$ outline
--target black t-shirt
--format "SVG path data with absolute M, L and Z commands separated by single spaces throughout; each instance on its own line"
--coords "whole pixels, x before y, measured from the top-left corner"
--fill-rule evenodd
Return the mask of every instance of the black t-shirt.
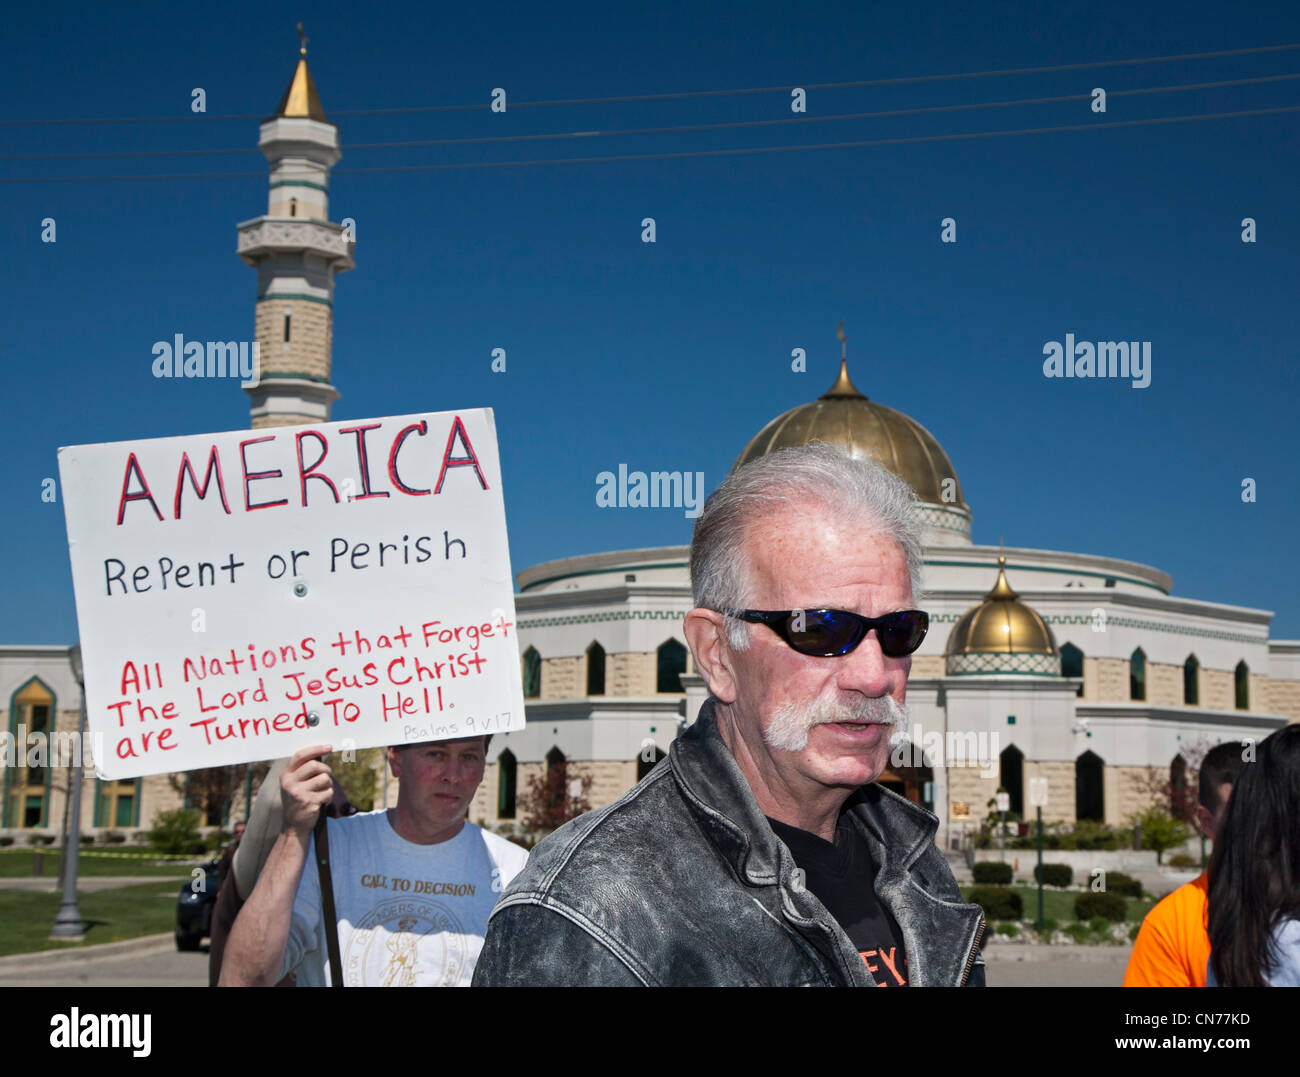
M 876 867 L 865 840 L 858 835 L 848 817 L 840 815 L 834 844 L 816 835 L 769 818 L 773 831 L 790 849 L 797 865 L 804 872 L 806 888 L 818 898 L 841 927 L 858 951 L 878 986 L 906 986 L 909 978 L 901 931 L 890 910 L 879 901 L 874 890 Z

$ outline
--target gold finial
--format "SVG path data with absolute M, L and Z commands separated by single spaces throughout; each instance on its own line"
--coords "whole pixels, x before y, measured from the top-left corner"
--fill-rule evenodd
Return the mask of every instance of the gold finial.
M 841 320 L 837 328 L 837 338 L 841 341 L 842 349 L 841 361 L 846 361 L 846 347 L 847 337 L 843 329 L 843 320 Z
M 305 57 L 307 54 L 307 43 L 308 39 L 304 31 L 303 25 L 300 21 L 297 25 L 297 32 L 300 38 L 300 56 Z

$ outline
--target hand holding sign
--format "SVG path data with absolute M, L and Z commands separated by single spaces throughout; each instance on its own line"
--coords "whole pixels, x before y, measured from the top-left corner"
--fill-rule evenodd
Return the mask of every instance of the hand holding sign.
M 310 833 L 315 826 L 321 812 L 333 797 L 333 784 L 331 768 L 322 759 L 332 751 L 331 745 L 315 745 L 299 749 L 292 757 L 280 780 L 284 818 L 283 829 L 301 837 Z
M 523 728 L 524 712 L 499 460 L 492 412 L 486 409 L 289 428 L 60 449 L 60 460 L 95 763 L 102 778 L 120 778 L 283 757 L 326 738 L 360 747 L 483 735 Z

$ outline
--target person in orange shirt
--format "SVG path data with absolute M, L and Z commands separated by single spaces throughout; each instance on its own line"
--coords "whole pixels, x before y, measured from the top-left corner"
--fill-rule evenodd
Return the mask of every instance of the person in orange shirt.
M 1208 935 L 1208 872 L 1203 872 L 1196 879 L 1178 888 L 1159 902 L 1144 919 L 1133 948 L 1123 982 L 1124 987 L 1205 987 L 1206 969 L 1211 947 Z M 1214 841 L 1221 827 L 1232 789 L 1243 763 L 1244 743 L 1234 741 L 1218 745 L 1207 753 L 1199 771 L 1198 805 L 1195 815 L 1196 825 L 1209 840 Z

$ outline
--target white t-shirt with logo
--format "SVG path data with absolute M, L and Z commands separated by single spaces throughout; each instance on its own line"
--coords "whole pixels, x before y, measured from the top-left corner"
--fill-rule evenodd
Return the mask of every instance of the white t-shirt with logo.
M 328 821 L 329 855 L 343 975 L 345 986 L 469 986 L 482 947 L 488 917 L 503 890 L 526 863 L 528 851 L 466 821 L 455 838 L 433 845 L 414 844 L 397 835 L 383 809 Z M 281 978 L 295 968 L 299 986 L 329 986 L 328 952 L 321 910 L 319 875 L 312 841 L 295 898 Z

